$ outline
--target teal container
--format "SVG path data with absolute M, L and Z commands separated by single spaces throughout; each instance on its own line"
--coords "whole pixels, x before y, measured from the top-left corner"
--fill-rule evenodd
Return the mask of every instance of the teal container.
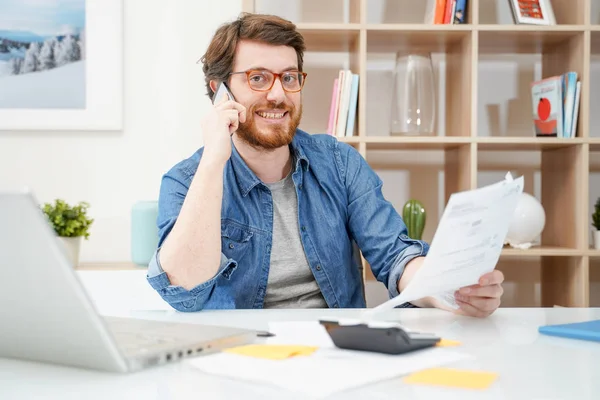
M 158 229 L 157 225 L 158 205 L 158 201 L 140 201 L 133 205 L 131 212 L 131 254 L 132 262 L 138 265 L 147 266 L 158 245 Z

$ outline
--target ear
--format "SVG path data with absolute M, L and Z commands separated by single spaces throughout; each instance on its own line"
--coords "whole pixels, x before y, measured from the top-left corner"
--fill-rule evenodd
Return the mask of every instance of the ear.
M 218 82 L 214 80 L 211 80 L 209 84 L 211 89 L 213 92 L 214 93 L 216 92 L 218 84 Z

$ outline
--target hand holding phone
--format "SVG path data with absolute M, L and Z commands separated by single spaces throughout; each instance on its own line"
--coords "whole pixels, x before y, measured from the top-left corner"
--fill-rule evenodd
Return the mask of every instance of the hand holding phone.
M 219 162 L 225 162 L 231 155 L 231 137 L 238 128 L 240 122 L 245 122 L 246 118 L 246 111 L 245 107 L 236 102 L 233 95 L 225 83 L 221 82 L 217 88 L 213 97 L 213 108 L 205 117 L 202 122 L 202 128 L 204 143 L 204 156 L 208 157 Z

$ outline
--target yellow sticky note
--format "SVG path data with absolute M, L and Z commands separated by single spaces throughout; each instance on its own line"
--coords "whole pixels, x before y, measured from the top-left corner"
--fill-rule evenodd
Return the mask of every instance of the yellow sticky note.
M 438 347 L 448 347 L 459 346 L 461 343 L 459 341 L 444 339 L 443 338 L 435 345 Z
M 404 383 L 415 384 L 419 384 L 443 386 L 468 389 L 486 389 L 494 382 L 497 377 L 496 373 L 477 371 L 462 370 L 447 368 L 431 368 L 414 373 L 404 378 Z
M 267 359 L 276 360 L 280 360 L 298 356 L 306 356 L 311 354 L 316 351 L 319 347 L 296 345 L 287 345 L 252 344 L 230 348 L 223 350 L 225 352 L 247 356 Z

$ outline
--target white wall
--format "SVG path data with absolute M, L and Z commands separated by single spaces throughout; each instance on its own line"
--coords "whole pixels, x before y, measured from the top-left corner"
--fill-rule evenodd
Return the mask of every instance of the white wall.
M 130 241 L 129 216 L 131 207 L 137 200 L 157 199 L 161 175 L 174 163 L 189 155 L 203 144 L 198 120 L 211 104 L 205 94 L 202 65 L 196 63 L 203 53 L 216 27 L 223 22 L 236 17 L 241 10 L 241 0 L 221 0 L 214 2 L 191 0 L 164 1 L 154 0 L 124 0 L 124 128 L 122 132 L 0 132 L 0 186 L 30 186 L 42 203 L 60 197 L 72 202 L 83 200 L 91 202 L 90 213 L 95 220 L 89 240 L 83 242 L 81 261 L 129 261 Z

